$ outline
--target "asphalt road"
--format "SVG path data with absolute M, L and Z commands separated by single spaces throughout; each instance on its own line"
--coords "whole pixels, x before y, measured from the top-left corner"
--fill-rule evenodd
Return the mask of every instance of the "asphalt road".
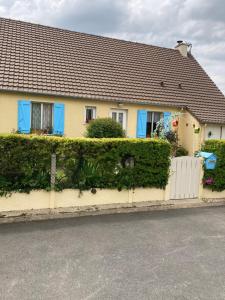
M 9 224 L 0 224 L 0 299 L 64 299 L 101 299 L 105 300 L 110 299 L 163 299 L 167 300 L 172 299 L 225 299 L 225 206 L 215 208 L 206 208 L 130 214 L 88 217 L 27 223 Z

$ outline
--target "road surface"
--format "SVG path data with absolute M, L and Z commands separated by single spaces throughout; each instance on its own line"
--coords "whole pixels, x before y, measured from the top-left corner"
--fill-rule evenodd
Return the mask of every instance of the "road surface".
M 0 225 L 0 287 L 1 299 L 61 299 L 73 299 L 77 300 L 88 299 L 127 299 L 131 300 L 148 299 L 205 299 L 214 300 L 225 299 L 225 207 L 212 208 L 186 209 L 154 212 L 87 217 Z

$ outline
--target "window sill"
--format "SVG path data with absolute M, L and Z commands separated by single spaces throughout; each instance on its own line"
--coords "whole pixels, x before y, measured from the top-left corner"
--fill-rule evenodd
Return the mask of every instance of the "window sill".
M 93 119 L 88 122 L 84 122 L 83 125 L 87 125 L 90 124 L 93 120 L 97 120 L 95 119 Z
M 64 136 L 60 134 L 48 133 L 40 133 L 40 134 L 33 132 L 34 133 L 30 132 L 32 133 L 26 133 L 29 134 L 39 136 Z

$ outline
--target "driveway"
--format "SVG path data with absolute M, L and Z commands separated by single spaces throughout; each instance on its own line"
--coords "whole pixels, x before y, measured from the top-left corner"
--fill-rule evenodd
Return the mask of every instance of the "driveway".
M 214 300 L 225 299 L 225 207 L 190 209 L 130 214 L 112 215 L 13 224 L 0 224 L 0 299 L 73 299 L 77 300 L 88 299 L 133 299 L 137 300 L 142 299 L 207 299 Z

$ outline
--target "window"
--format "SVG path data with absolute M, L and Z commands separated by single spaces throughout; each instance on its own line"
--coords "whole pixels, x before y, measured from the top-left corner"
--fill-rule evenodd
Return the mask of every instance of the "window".
M 88 123 L 92 120 L 96 118 L 96 107 L 91 107 L 87 106 L 86 108 L 85 106 L 85 123 Z
M 158 112 L 147 112 L 147 120 L 146 133 L 146 137 L 152 137 L 152 135 L 154 132 L 156 128 L 157 124 L 157 123 L 162 117 L 162 113 Z
M 224 127 L 215 125 L 207 125 L 207 127 L 205 129 L 205 138 L 206 140 L 213 139 L 223 139 L 224 137 Z
M 40 130 L 46 133 L 52 133 L 53 121 L 52 114 L 53 116 L 52 110 L 53 112 L 53 105 L 49 103 L 44 103 L 32 102 L 31 117 L 31 129 L 34 130 Z
M 127 122 L 127 112 L 124 110 L 112 110 L 111 113 L 111 117 L 120 124 L 121 124 L 122 128 L 125 130 L 126 130 Z

